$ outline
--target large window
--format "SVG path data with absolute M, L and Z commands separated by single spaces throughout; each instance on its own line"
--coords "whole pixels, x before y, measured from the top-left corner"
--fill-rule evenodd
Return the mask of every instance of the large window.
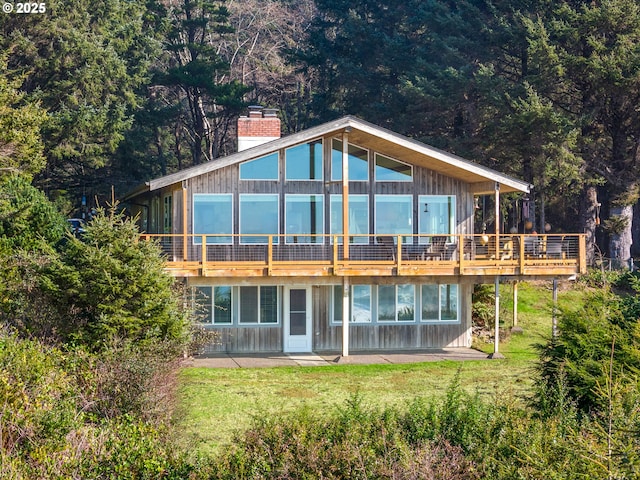
M 274 324 L 278 323 L 278 286 L 244 286 L 240 288 L 240 309 L 239 324 Z
M 323 243 L 324 223 L 324 197 L 321 195 L 306 195 L 297 194 L 293 195 L 286 195 L 285 200 L 285 231 L 287 243 L 297 243 L 310 244 Z
M 277 235 L 279 231 L 279 199 L 278 194 L 241 194 L 239 199 L 240 205 L 240 225 L 241 243 L 245 244 L 254 243 L 258 243 L 263 244 L 268 243 L 268 237 L 261 235 Z M 278 237 L 274 236 L 272 241 L 278 244 Z
M 369 229 L 369 199 L 368 195 L 360 195 L 354 194 L 348 196 L 348 212 L 349 234 L 353 236 L 350 239 L 350 243 L 360 243 L 367 244 L 369 241 L 368 237 Z M 330 213 L 331 217 L 330 228 L 331 235 L 339 235 L 343 234 L 343 212 L 342 195 L 331 195 L 330 200 Z M 337 241 L 341 244 L 343 240 L 341 236 Z
M 229 286 L 197 286 L 194 290 L 194 294 L 195 312 L 200 323 L 207 323 L 217 325 L 228 325 L 232 323 L 232 288 Z
M 376 195 L 375 200 L 375 231 L 377 235 L 392 236 L 413 233 L 412 221 L 413 215 L 413 199 L 411 195 Z M 410 241 L 410 237 L 404 237 L 405 242 Z
M 411 321 L 415 321 L 415 289 L 414 285 L 382 285 L 378 287 L 378 321 L 382 322 Z
M 412 166 L 379 154 L 375 154 L 375 173 L 376 181 L 412 181 Z
M 456 196 L 451 196 L 419 195 L 418 213 L 419 233 L 436 235 L 441 234 L 451 235 L 455 233 L 456 229 Z M 421 243 L 429 243 L 429 237 L 420 237 Z
M 239 168 L 240 170 L 240 180 L 278 180 L 278 153 L 272 153 L 272 154 L 242 163 Z
M 422 308 L 421 321 L 441 321 L 456 322 L 459 320 L 458 309 L 458 286 L 454 284 L 446 284 L 442 285 L 421 285 L 421 302 Z
M 286 149 L 285 154 L 285 160 L 286 180 L 323 180 L 323 167 L 322 140 L 316 140 L 311 142 Z
M 350 292 L 350 323 L 370 323 L 372 318 L 371 311 L 371 285 L 352 285 Z M 343 287 L 340 285 L 335 285 L 333 291 L 333 308 L 334 314 L 333 316 L 334 322 L 341 323 L 343 318 Z
M 459 287 L 455 284 L 424 284 L 418 285 L 407 284 L 403 285 L 352 285 L 350 292 L 350 322 L 355 323 L 363 323 L 416 322 L 418 319 L 423 322 L 456 323 L 460 322 L 459 313 Z M 342 323 L 343 317 L 343 286 L 335 285 L 332 290 L 332 317 L 334 323 Z
M 350 181 L 367 181 L 369 178 L 369 173 L 368 152 L 367 150 L 348 143 L 348 176 Z M 334 138 L 332 141 L 331 180 L 342 180 L 342 154 L 343 142 Z
M 206 244 L 230 244 L 232 241 L 233 225 L 232 194 L 193 194 L 193 233 L 196 235 L 207 235 L 206 240 Z M 199 244 L 202 242 L 202 237 L 194 236 L 194 243 Z

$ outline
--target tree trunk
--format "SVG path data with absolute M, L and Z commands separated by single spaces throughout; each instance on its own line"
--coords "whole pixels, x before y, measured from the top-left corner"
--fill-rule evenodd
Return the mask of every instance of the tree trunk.
M 633 205 L 626 205 L 621 207 L 616 206 L 610 208 L 610 219 L 618 217 L 625 226 L 618 231 L 612 231 L 610 235 L 609 254 L 614 268 L 630 268 L 631 264 L 632 227 L 633 217 Z
M 598 210 L 599 204 L 596 186 L 586 186 L 583 195 L 583 199 L 581 207 L 581 214 L 584 231 L 586 235 L 586 257 L 588 265 L 592 265 L 595 259 L 596 239 L 596 228 L 600 221 L 598 214 Z

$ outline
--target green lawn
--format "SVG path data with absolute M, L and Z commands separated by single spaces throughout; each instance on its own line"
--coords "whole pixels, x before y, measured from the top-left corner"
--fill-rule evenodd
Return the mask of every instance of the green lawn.
M 181 372 L 180 405 L 177 421 L 182 440 L 191 451 L 207 454 L 213 453 L 232 441 L 234 433 L 240 432 L 250 424 L 252 417 L 279 414 L 304 406 L 319 411 L 332 409 L 357 394 L 365 404 L 379 406 L 401 406 L 419 397 L 437 400 L 443 396 L 459 369 L 461 386 L 490 400 L 496 396 L 509 396 L 515 403 L 527 395 L 531 386 L 532 367 L 536 357 L 532 346 L 551 333 L 551 284 L 521 284 L 519 290 L 519 324 L 524 330 L 523 334 L 508 336 L 499 348 L 507 359 L 457 362 L 449 361 L 393 365 L 344 365 L 313 367 L 289 367 L 246 369 L 224 369 L 186 368 Z M 502 324 L 508 331 L 512 324 L 512 285 L 502 285 Z M 580 303 L 580 292 L 563 288 L 559 294 L 559 304 L 564 305 L 575 305 Z M 494 349 L 491 344 L 477 346 L 488 353 Z

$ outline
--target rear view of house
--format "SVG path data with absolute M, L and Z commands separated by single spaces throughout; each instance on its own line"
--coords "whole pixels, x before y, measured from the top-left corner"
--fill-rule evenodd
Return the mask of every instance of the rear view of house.
M 159 241 L 167 256 L 167 270 L 192 286 L 192 301 L 200 308 L 202 324 L 221 333 L 221 343 L 209 347 L 211 351 L 242 352 L 302 352 L 374 350 L 469 347 L 471 343 L 471 296 L 474 284 L 533 278 L 565 278 L 585 270 L 584 239 L 581 235 L 527 235 L 513 232 L 499 222 L 492 232 L 474 232 L 474 218 L 478 196 L 498 196 L 511 192 L 530 192 L 528 184 L 350 116 L 281 138 L 276 111 L 255 108 L 238 122 L 239 152 L 151 181 L 126 196 L 133 210 L 138 209 L 145 238 Z M 502 218 L 497 206 L 493 218 Z

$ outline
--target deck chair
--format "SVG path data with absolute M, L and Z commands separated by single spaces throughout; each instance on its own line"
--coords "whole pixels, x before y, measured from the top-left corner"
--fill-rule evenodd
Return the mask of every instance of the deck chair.
M 376 236 L 376 242 L 384 247 L 384 250 L 393 261 L 396 261 L 396 251 L 397 253 L 394 237 L 390 236 Z
M 526 236 L 524 239 L 524 248 L 525 256 L 529 257 L 533 257 L 538 256 L 539 252 L 539 239 L 534 236 Z
M 546 252 L 546 258 L 550 258 L 561 259 L 564 257 L 563 251 L 563 247 L 562 238 L 558 237 L 550 237 L 547 239 Z
M 476 244 L 473 238 L 464 238 L 463 246 L 464 258 L 467 259 L 475 259 L 476 253 Z
M 446 252 L 446 236 L 436 236 L 432 237 L 431 244 L 426 247 L 422 255 L 423 260 L 431 259 L 436 260 L 441 260 L 445 258 Z

